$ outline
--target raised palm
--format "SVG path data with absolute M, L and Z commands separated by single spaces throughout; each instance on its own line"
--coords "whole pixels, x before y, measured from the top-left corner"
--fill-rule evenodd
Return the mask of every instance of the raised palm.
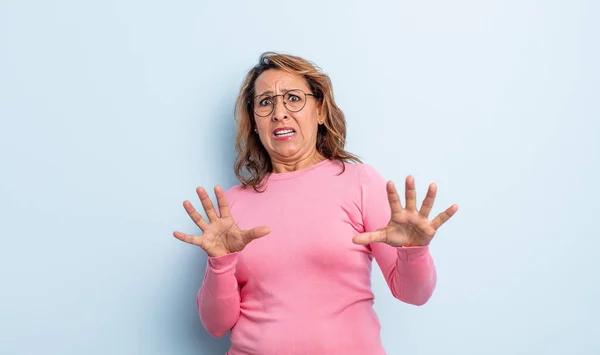
M 406 207 L 403 208 L 395 188 L 393 182 L 389 181 L 387 185 L 388 200 L 391 208 L 391 217 L 387 226 L 371 232 L 367 232 L 356 235 L 353 239 L 354 243 L 363 245 L 375 242 L 382 242 L 396 247 L 425 246 L 431 242 L 438 229 L 442 225 L 455 214 L 458 209 L 458 205 L 452 205 L 443 212 L 439 214 L 432 220 L 428 219 L 434 203 L 437 191 L 437 186 L 430 183 L 427 194 L 420 210 L 417 210 L 415 184 L 413 176 L 408 176 L 405 183 Z
M 270 229 L 264 226 L 258 227 L 248 230 L 241 230 L 237 225 L 231 215 L 224 191 L 218 185 L 214 189 L 219 209 L 219 215 L 215 210 L 211 201 L 207 193 L 202 187 L 198 187 L 196 191 L 200 199 L 209 221 L 207 222 L 196 210 L 188 200 L 184 201 L 183 206 L 190 217 L 194 222 L 203 232 L 202 236 L 198 236 L 177 232 L 173 233 L 174 237 L 187 243 L 199 246 L 211 257 L 216 257 L 240 251 L 249 243 L 253 240 L 270 233 Z

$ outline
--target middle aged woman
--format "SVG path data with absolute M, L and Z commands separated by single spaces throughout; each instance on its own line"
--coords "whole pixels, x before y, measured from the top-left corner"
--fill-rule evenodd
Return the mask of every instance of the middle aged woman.
M 431 298 L 436 282 L 436 271 L 428 246 L 439 227 L 457 212 L 458 206 L 454 204 L 431 220 L 429 216 L 435 199 L 437 187 L 431 183 L 421 207 L 417 209 L 414 178 L 410 176 L 405 181 L 405 203 L 403 207 L 393 182 L 386 182 L 376 170 L 345 150 L 346 124 L 342 111 L 335 105 L 330 78 L 311 62 L 295 56 L 268 52 L 261 55 L 259 62 L 247 75 L 238 96 L 235 115 L 238 126 L 236 145 L 238 155 L 235 165 L 235 172 L 241 183 L 225 192 L 218 185 L 214 190 L 218 204 L 217 212 L 203 187 L 196 190 L 208 220 L 204 219 L 187 200 L 183 207 L 203 233 L 200 237 L 175 231 L 174 236 L 182 241 L 200 246 L 208 255 L 206 274 L 197 296 L 199 316 L 207 331 L 217 338 L 231 330 L 231 347 L 227 354 L 343 354 L 378 355 L 385 354 L 380 337 L 380 325 L 373 308 L 374 297 L 370 281 L 372 258 L 376 260 L 394 297 L 409 304 L 422 305 Z

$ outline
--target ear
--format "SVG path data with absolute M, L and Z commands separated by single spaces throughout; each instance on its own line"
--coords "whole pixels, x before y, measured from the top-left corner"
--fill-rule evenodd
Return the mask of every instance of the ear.
M 321 124 L 323 123 L 323 118 L 322 113 L 323 111 L 322 104 L 318 104 L 317 107 L 317 115 L 318 123 Z
M 318 114 L 318 118 L 319 122 L 321 125 L 325 123 L 324 122 L 326 118 L 324 114 L 323 115 L 323 111 L 322 107 L 320 108 L 319 109 Z

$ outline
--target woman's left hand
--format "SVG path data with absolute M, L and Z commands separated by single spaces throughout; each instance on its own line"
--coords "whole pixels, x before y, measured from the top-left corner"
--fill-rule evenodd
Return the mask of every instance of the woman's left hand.
M 353 243 L 364 245 L 376 242 L 383 242 L 395 247 L 428 246 L 439 227 L 452 217 L 458 209 L 458 205 L 453 205 L 448 208 L 431 221 L 428 218 L 435 200 L 437 189 L 436 184 L 430 184 L 427 194 L 419 211 L 417 210 L 416 201 L 416 194 L 414 178 L 412 176 L 408 176 L 405 183 L 406 207 L 403 208 L 393 182 L 388 181 L 387 186 L 388 199 L 391 209 L 391 219 L 387 226 L 372 232 L 360 233 L 353 238 Z

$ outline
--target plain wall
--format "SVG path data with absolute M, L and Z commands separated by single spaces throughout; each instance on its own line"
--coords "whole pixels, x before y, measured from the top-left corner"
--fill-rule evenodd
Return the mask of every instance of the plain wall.
M 0 354 L 225 354 L 229 338 L 214 339 L 205 332 L 197 316 L 195 296 L 202 281 L 206 258 L 202 250 L 173 239 L 171 231 L 199 232 L 180 205 L 186 198 L 198 204 L 194 187 L 237 184 L 233 174 L 234 138 L 233 104 L 243 77 L 263 51 L 272 50 L 299 55 L 317 63 L 333 80 L 337 102 L 347 116 L 348 148 L 400 186 L 409 173 L 415 176 L 420 201 L 430 181 L 439 185 L 435 214 L 454 203 L 461 205 L 455 217 L 440 229 L 431 246 L 440 279 L 433 297 L 424 307 L 410 306 L 394 300 L 374 263 L 373 284 L 384 345 L 389 354 L 599 354 L 599 190 L 599 3 L 595 1 L 293 1 L 59 1 L 0 1 Z

